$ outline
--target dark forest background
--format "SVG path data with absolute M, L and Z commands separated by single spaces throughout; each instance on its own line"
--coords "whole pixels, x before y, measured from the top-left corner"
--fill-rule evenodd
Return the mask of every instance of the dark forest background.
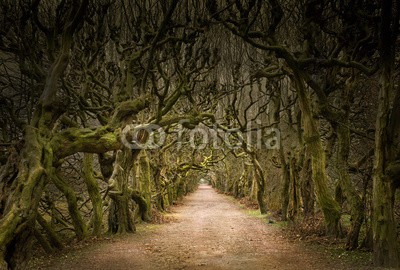
M 261 213 L 271 213 L 275 218 L 298 228 L 309 228 L 305 232 L 346 239 L 346 249 L 371 249 L 375 265 L 399 267 L 400 179 L 399 0 L 266 0 L 164 0 L 0 0 L 0 269 L 23 268 L 36 243 L 49 253 L 62 249 L 70 239 L 83 239 L 93 235 L 131 233 L 139 220 L 150 221 L 187 193 L 195 190 L 201 177 L 206 179 L 218 190 L 256 203 Z M 164 144 L 155 149 L 141 149 L 125 147 L 126 125 L 155 124 L 167 133 Z M 220 147 L 204 143 L 200 129 L 217 138 Z M 142 144 L 156 136 L 145 131 L 135 135 Z

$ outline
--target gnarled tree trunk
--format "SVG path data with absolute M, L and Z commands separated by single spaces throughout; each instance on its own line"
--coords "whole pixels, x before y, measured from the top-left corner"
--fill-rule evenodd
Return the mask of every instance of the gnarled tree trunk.
M 346 247 L 347 249 L 352 250 L 356 249 L 358 246 L 358 240 L 360 231 L 364 218 L 364 209 L 363 204 L 361 198 L 356 189 L 351 181 L 350 176 L 348 172 L 348 160 L 350 148 L 350 131 L 348 127 L 349 122 L 347 117 L 347 122 L 341 124 L 337 127 L 338 143 L 337 166 L 339 174 L 339 181 L 346 198 L 350 206 L 351 216 L 351 224 L 350 229 L 348 233 Z
M 346 249 L 353 250 L 358 247 L 358 243 L 359 235 L 364 218 L 364 208 L 362 200 L 350 178 L 348 161 L 350 152 L 350 127 L 349 115 L 351 95 L 354 90 L 353 85 L 351 81 L 347 81 L 345 86 L 341 94 L 341 111 L 337 113 L 330 113 L 335 118 L 329 120 L 337 135 L 337 142 L 338 148 L 337 152 L 336 167 L 339 175 L 338 188 L 340 191 L 339 198 L 343 193 L 350 207 L 351 217 L 351 223 L 347 238 Z M 343 200 L 341 197 L 337 201 Z
M 302 120 L 304 127 L 304 139 L 307 146 L 307 151 L 309 152 L 311 159 L 312 177 L 316 193 L 317 201 L 323 212 L 326 226 L 328 234 L 337 236 L 341 234 L 340 215 L 341 217 L 339 204 L 334 199 L 328 188 L 328 181 L 326 171 L 326 159 L 316 121 L 313 115 L 309 99 L 308 99 L 304 83 L 299 74 L 295 74 L 295 81 L 297 85 L 297 89 L 302 115 Z
M 256 180 L 257 188 L 257 200 L 259 207 L 260 213 L 262 214 L 266 214 L 268 210 L 267 205 L 266 206 L 264 195 L 265 197 L 265 178 L 263 170 L 259 162 L 255 152 L 249 152 L 254 168 L 254 176 Z
M 140 172 L 139 176 L 140 190 L 143 197 L 146 203 L 146 209 L 144 213 L 142 213 L 142 219 L 145 221 L 150 221 L 151 219 L 151 171 L 150 162 L 146 151 L 142 151 L 140 156 L 139 159 L 139 170 Z
M 99 186 L 95 177 L 94 178 L 93 165 L 93 154 L 85 153 L 83 161 L 83 170 L 84 178 L 88 191 L 90 199 L 92 203 L 93 212 L 92 221 L 92 225 L 93 229 L 92 234 L 97 236 L 101 234 L 103 214 L 102 205 L 102 200 Z
M 83 218 L 78 208 L 77 197 L 73 189 L 63 178 L 60 174 L 60 172 L 56 172 L 56 170 L 51 168 L 50 177 L 55 185 L 64 195 L 67 201 L 69 213 L 70 214 L 77 238 L 81 241 L 87 234 L 87 227 Z
M 304 160 L 303 165 L 301 181 L 301 195 L 303 203 L 304 211 L 304 218 L 307 219 L 313 217 L 315 212 L 315 203 L 314 186 L 312 180 L 312 175 L 311 160 L 310 160 L 307 155 Z
M 26 131 L 24 148 L 22 151 L 18 168 L 18 174 L 13 184 L 15 187 L 14 191 L 9 197 L 3 212 L 3 217 L 0 224 L 0 269 L 6 269 L 9 267 L 16 267 L 16 261 L 13 257 L 21 250 L 18 250 L 20 240 L 25 241 L 27 237 L 17 236 L 25 231 L 31 226 L 35 224 L 38 204 L 39 204 L 45 184 L 43 161 L 43 147 L 40 141 L 37 131 L 34 127 L 27 127 Z
M 130 209 L 131 199 L 131 191 L 128 185 L 129 181 L 129 177 L 132 171 L 134 160 L 138 155 L 133 155 L 130 149 L 117 150 L 113 173 L 109 180 L 109 190 L 108 194 L 112 200 L 110 207 L 108 220 L 109 232 L 112 233 L 118 233 L 135 232 L 135 227 Z
M 378 98 L 379 102 L 378 111 L 375 128 L 375 156 L 373 170 L 373 216 L 372 220 L 373 242 L 373 260 L 376 265 L 393 267 L 397 268 L 400 267 L 400 258 L 399 245 L 397 239 L 397 233 L 396 222 L 394 216 L 394 204 L 396 187 L 395 182 L 400 175 L 390 171 L 390 163 L 399 161 L 399 136 L 400 97 L 399 90 L 395 91 L 394 80 L 395 76 L 394 71 L 395 45 L 397 40 L 399 24 L 399 18 L 398 1 L 397 5 L 391 0 L 382 0 L 381 26 L 381 38 L 380 42 L 381 50 L 381 68 L 380 89 Z M 390 102 L 394 95 L 395 98 L 394 103 Z

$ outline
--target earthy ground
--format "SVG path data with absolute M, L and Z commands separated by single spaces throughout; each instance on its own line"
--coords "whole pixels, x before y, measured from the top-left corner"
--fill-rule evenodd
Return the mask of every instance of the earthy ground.
M 248 215 L 234 202 L 223 195 L 216 193 L 211 187 L 202 185 L 198 191 L 184 199 L 183 204 L 173 209 L 174 221 L 170 223 L 157 226 L 153 225 L 146 229 L 141 229 L 137 234 L 116 238 L 111 241 L 98 242 L 90 246 L 73 251 L 51 260 L 40 269 L 132 269 L 158 269 L 199 269 L 203 270 L 214 269 L 299 269 L 366 269 L 365 266 L 350 265 L 338 259 L 333 259 L 323 251 L 308 248 L 301 244 L 293 243 L 282 237 L 282 230 L 273 225 L 267 224 L 259 219 Z

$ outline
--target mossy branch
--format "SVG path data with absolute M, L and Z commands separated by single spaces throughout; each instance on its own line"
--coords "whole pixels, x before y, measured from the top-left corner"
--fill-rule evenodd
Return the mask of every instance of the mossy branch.
M 78 207 L 77 198 L 75 193 L 73 189 L 67 183 L 63 178 L 54 171 L 52 172 L 47 172 L 55 186 L 63 193 L 67 201 L 69 213 L 71 217 L 75 230 L 76 236 L 77 234 L 78 239 L 83 239 L 87 234 L 87 228 L 85 223 L 79 211 Z
M 131 193 L 131 197 L 134 202 L 139 205 L 139 213 L 143 221 L 149 221 L 150 219 L 150 218 L 147 213 L 148 213 L 148 205 L 144 197 L 140 192 L 136 190 L 132 190 Z
M 58 158 L 63 158 L 69 156 L 78 152 L 97 153 L 104 153 L 112 150 L 116 150 L 122 147 L 119 137 L 120 133 L 119 129 L 114 130 L 107 127 L 99 127 L 101 128 L 93 129 L 84 128 L 82 129 L 74 128 L 70 128 L 63 131 L 55 135 L 51 140 L 51 145 L 53 150 L 55 154 Z
M 150 97 L 147 95 L 134 100 L 128 100 L 120 103 L 116 109 L 111 119 L 109 126 L 115 128 L 128 121 L 130 118 L 146 108 L 150 105 Z

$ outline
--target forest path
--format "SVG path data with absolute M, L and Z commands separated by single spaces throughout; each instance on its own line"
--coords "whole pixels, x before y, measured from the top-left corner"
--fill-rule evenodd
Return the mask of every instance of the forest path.
M 209 186 L 202 185 L 196 192 L 186 197 L 181 205 L 173 208 L 175 220 L 170 223 L 161 225 L 149 230 L 140 231 L 136 234 L 114 239 L 112 242 L 101 242 L 91 246 L 53 260 L 46 269 L 133 269 L 138 270 L 147 269 L 151 270 L 174 269 L 199 269 L 203 270 L 236 269 L 358 269 L 331 260 L 328 255 L 311 251 L 301 245 L 289 242 L 281 236 L 282 232 L 279 228 L 263 223 L 260 219 L 249 216 L 234 202 L 230 200 L 224 195 L 218 194 Z

